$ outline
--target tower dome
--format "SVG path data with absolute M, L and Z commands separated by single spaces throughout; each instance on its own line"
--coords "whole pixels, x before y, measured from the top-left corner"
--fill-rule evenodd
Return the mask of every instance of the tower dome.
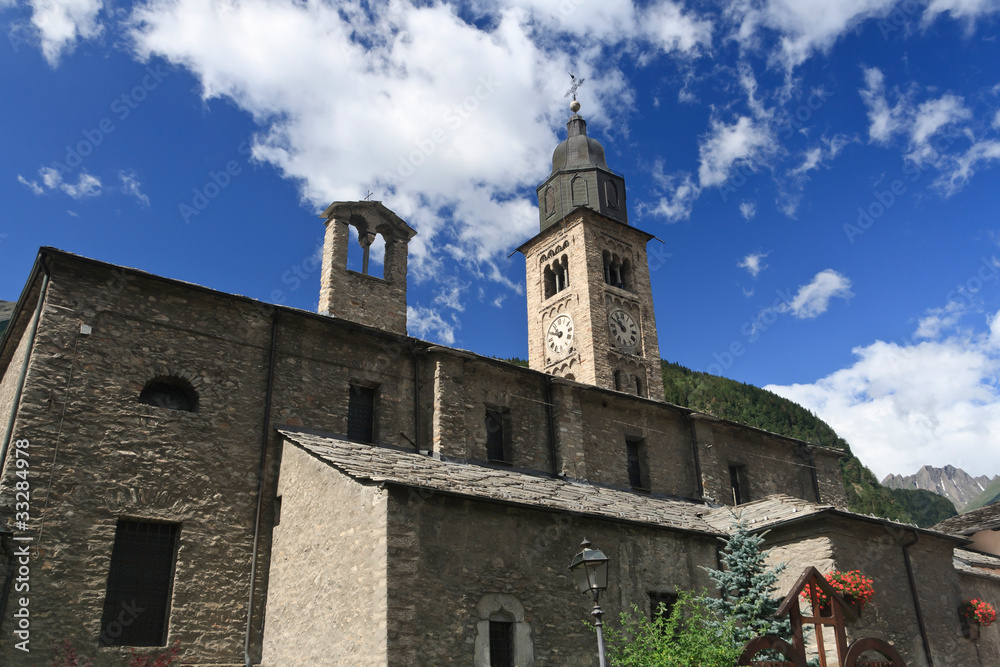
M 567 122 L 567 138 L 557 146 L 553 154 L 552 163 L 552 174 L 562 170 L 595 167 L 599 167 L 608 170 L 603 147 L 598 140 L 587 136 L 586 121 L 576 113 Z
M 552 158 L 552 170 L 548 178 L 537 189 L 541 231 L 561 220 L 580 207 L 587 207 L 608 218 L 628 225 L 624 178 L 610 170 L 606 161 L 604 148 L 598 140 L 587 136 L 586 121 L 577 113 L 581 106 L 575 99 L 570 107 L 573 114 L 567 123 L 567 137 L 555 148 Z

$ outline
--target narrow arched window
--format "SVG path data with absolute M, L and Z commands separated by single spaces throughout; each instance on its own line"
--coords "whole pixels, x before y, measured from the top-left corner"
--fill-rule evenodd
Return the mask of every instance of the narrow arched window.
M 620 270 L 620 274 L 621 288 L 628 290 L 633 290 L 632 281 L 632 276 L 631 263 L 629 259 L 623 259 Z
M 556 281 L 556 276 L 550 265 L 546 266 L 543 271 L 543 295 L 546 300 L 555 294 L 557 290 Z
M 189 412 L 197 412 L 199 399 L 198 395 L 191 384 L 182 378 L 167 376 L 152 379 L 145 385 L 138 398 L 139 402 L 156 407 Z

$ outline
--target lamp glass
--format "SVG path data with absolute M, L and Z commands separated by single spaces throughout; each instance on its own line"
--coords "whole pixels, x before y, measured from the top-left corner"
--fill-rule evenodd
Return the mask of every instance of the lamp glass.
M 607 586 L 608 570 L 607 564 L 609 559 L 599 550 L 586 547 L 575 556 L 570 566 L 578 589 L 582 592 L 606 590 Z

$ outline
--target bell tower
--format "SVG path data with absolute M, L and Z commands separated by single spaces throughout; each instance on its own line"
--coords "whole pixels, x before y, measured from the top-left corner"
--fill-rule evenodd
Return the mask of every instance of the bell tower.
M 333 202 L 320 217 L 325 220 L 326 230 L 323 251 L 319 313 L 406 335 L 406 307 L 408 243 L 416 232 L 379 201 Z M 385 243 L 383 278 L 369 275 L 369 249 L 377 236 L 382 236 Z M 361 273 L 347 268 L 349 245 L 351 241 L 350 227 L 354 227 L 364 254 Z
M 646 247 L 653 236 L 628 224 L 624 178 L 609 169 L 601 143 L 587 136 L 586 121 L 576 113 L 581 108 L 575 98 L 570 107 L 573 113 L 567 124 L 567 138 L 554 149 L 551 174 L 537 189 L 541 232 L 517 249 L 525 255 L 529 337 L 529 366 L 544 373 L 663 401 L 663 385 Z

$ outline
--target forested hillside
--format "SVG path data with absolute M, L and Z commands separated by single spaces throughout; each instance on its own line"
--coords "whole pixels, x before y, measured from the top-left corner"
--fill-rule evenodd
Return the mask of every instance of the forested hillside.
M 882 486 L 872 472 L 853 455 L 847 442 L 826 423 L 798 404 L 757 387 L 725 378 L 691 370 L 680 365 L 662 361 L 665 395 L 668 402 L 710 413 L 718 417 L 746 424 L 820 445 L 841 449 L 850 455 L 841 462 L 849 510 L 927 527 L 957 513 L 950 500 L 936 494 L 904 490 L 891 490 Z

